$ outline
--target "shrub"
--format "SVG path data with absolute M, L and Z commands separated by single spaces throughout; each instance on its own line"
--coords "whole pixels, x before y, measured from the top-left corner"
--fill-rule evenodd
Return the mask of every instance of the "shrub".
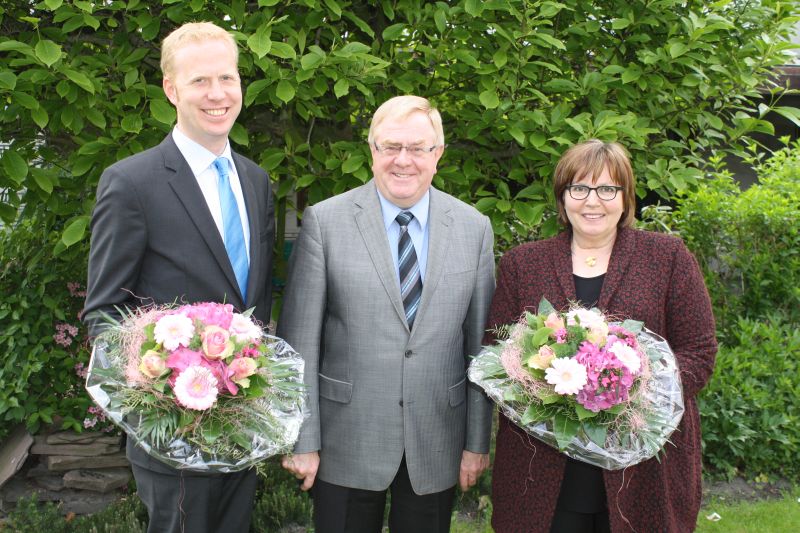
M 19 499 L 15 508 L 10 512 L 6 524 L 0 524 L 0 530 L 17 533 L 142 533 L 146 530 L 147 518 L 146 510 L 137 497 L 123 498 L 113 503 L 103 510 L 92 515 L 64 517 L 58 506 L 52 502 L 38 503 L 36 494 Z
M 743 192 L 726 171 L 700 186 L 698 191 L 680 200 L 676 215 L 676 223 L 681 236 L 700 262 L 713 303 L 721 338 L 726 339 L 736 326 L 738 317 L 760 318 L 775 312 L 784 314 L 787 320 L 797 324 L 800 318 L 800 143 L 780 151 L 757 167 L 759 182 Z
M 720 345 L 714 376 L 699 397 L 703 438 L 703 454 L 705 463 L 713 472 L 730 477 L 738 473 L 750 477 L 762 474 L 774 474 L 796 480 L 800 474 L 800 389 L 800 332 L 795 324 L 778 313 L 763 319 L 739 318 L 731 329 L 731 343 Z
M 307 526 L 311 523 L 312 511 L 312 501 L 308 494 L 299 490 L 297 480 L 287 471 L 282 468 L 275 458 L 261 465 L 260 472 L 260 488 L 256 495 L 251 523 L 250 532 L 257 533 L 267 531 L 275 531 L 289 525 Z

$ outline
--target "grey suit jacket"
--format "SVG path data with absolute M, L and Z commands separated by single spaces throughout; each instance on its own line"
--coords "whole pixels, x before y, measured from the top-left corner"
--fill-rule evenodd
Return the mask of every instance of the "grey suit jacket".
M 96 335 L 106 325 L 101 313 L 116 315 L 116 308 L 177 302 L 193 303 L 205 301 L 226 302 L 241 310 L 254 307 L 254 317 L 266 324 L 270 320 L 271 302 L 271 256 L 274 237 L 274 210 L 269 180 L 265 172 L 250 160 L 234 153 L 233 160 L 241 182 L 250 228 L 250 269 L 246 303 L 242 298 L 222 239 L 191 169 L 173 141 L 169 134 L 160 145 L 122 160 L 106 169 L 100 179 L 93 216 L 86 303 L 82 318 L 89 325 L 90 335 Z M 130 460 L 147 468 L 161 471 L 165 467 L 142 452 L 128 447 Z
M 421 495 L 445 490 L 457 482 L 462 450 L 488 454 L 492 404 L 464 375 L 471 355 L 478 354 L 494 286 L 493 234 L 488 218 L 452 196 L 431 188 L 427 269 L 420 305 L 412 332 L 408 329 L 374 180 L 368 184 L 305 209 L 302 229 L 294 247 L 278 331 L 305 359 L 312 417 L 304 424 L 295 453 L 320 450 L 319 479 L 338 485 L 380 491 L 391 485 L 404 453 L 414 491 Z

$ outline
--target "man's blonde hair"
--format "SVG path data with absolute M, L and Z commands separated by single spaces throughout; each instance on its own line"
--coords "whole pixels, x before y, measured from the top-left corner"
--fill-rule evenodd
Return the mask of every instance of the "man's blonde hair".
M 181 26 L 173 31 L 163 40 L 161 50 L 161 61 L 160 65 L 164 77 L 169 79 L 174 72 L 174 57 L 180 48 L 189 43 L 199 43 L 214 40 L 220 40 L 228 43 L 234 52 L 237 65 L 238 65 L 238 47 L 234 38 L 229 32 L 210 22 L 198 22 L 196 23 L 188 23 Z
M 435 141 L 436 145 L 444 145 L 444 136 L 441 116 L 437 109 L 434 108 L 428 100 L 422 97 L 411 95 L 404 95 L 391 98 L 382 104 L 376 111 L 373 116 L 370 127 L 368 137 L 368 141 L 371 145 L 375 143 L 375 132 L 382 122 L 388 119 L 406 120 L 411 114 L 417 112 L 424 113 L 430 121 L 435 133 L 436 138 Z

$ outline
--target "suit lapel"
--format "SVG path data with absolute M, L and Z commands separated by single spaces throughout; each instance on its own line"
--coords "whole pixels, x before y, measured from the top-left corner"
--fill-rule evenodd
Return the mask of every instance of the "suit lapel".
M 261 252 L 260 248 L 261 244 L 259 223 L 258 222 L 258 202 L 252 181 L 252 177 L 247 174 L 246 166 L 239 155 L 232 152 L 232 155 L 243 193 L 250 232 L 250 236 L 249 257 L 250 257 L 249 268 L 250 274 L 248 278 L 248 285 L 247 289 L 248 301 L 244 302 L 246 308 L 250 302 L 253 302 L 256 295 L 256 285 L 258 282 L 258 276 L 253 274 L 260 271 L 263 267 L 260 263 Z
M 444 203 L 445 197 L 431 186 L 430 192 L 429 217 L 428 221 L 429 239 L 426 269 L 420 305 L 414 324 L 421 323 L 442 275 L 448 254 L 453 220 L 449 207 Z
M 232 291 L 227 292 L 235 295 L 241 304 L 241 298 L 235 276 L 221 236 L 213 219 L 204 196 L 190 168 L 172 139 L 170 134 L 161 145 L 164 155 L 165 167 L 174 173 L 167 181 L 209 248 L 213 257 L 223 271 Z
M 355 221 L 377 273 L 397 313 L 405 325 L 405 313 L 400 294 L 399 283 L 397 279 L 386 233 L 381 209 L 374 180 L 372 180 L 356 192 L 354 199 Z

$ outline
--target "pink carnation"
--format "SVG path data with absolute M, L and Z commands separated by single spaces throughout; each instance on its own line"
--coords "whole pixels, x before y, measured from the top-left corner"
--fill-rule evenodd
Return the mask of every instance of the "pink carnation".
M 207 325 L 214 325 L 225 329 L 229 329 L 233 318 L 234 309 L 231 304 L 224 304 L 206 302 L 183 306 L 176 311 L 194 320 L 198 320 Z

